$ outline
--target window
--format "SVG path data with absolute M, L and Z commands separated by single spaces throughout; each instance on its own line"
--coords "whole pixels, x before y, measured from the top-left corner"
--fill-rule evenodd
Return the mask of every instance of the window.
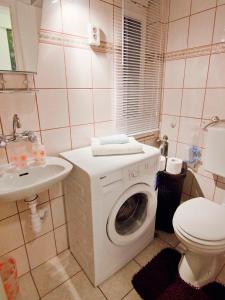
M 161 89 L 163 57 L 161 53 L 161 29 L 160 18 L 156 20 L 157 16 L 160 15 L 160 10 L 159 1 L 150 1 L 148 6 L 142 6 L 130 0 L 124 0 L 124 5 L 117 17 L 117 22 L 115 22 L 115 62 L 114 66 L 115 74 L 115 124 L 117 132 L 127 133 L 129 135 L 147 133 L 158 130 L 159 126 L 159 120 Z M 152 10 L 152 5 L 156 6 L 157 9 Z

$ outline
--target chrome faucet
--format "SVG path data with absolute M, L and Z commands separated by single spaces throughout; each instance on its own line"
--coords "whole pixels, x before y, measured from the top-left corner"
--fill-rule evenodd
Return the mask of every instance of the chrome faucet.
M 24 140 L 28 141 L 32 143 L 36 142 L 37 141 L 37 137 L 34 131 L 25 131 L 19 134 L 16 133 L 17 129 L 22 127 L 21 124 L 19 116 L 16 114 L 14 114 L 13 119 L 13 130 L 12 134 L 8 135 L 0 135 L 0 148 L 2 148 L 6 147 L 8 143 Z
M 14 141 L 16 138 L 16 130 L 18 127 L 18 129 L 22 127 L 21 124 L 20 120 L 17 114 L 14 114 L 13 119 L 13 135 L 12 137 Z

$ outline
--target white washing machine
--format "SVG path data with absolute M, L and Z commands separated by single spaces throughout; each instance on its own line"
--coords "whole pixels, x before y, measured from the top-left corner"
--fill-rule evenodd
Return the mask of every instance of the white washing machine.
M 63 153 L 60 155 L 65 159 L 72 163 L 74 167 L 71 173 L 64 182 L 64 189 L 70 249 L 94 285 L 98 285 L 122 267 L 151 242 L 154 237 L 155 223 L 155 218 L 157 203 L 157 196 L 155 190 L 155 179 L 158 168 L 160 153 L 158 149 L 143 144 L 144 153 L 131 155 L 95 157 L 92 156 L 90 147 L 83 148 Z

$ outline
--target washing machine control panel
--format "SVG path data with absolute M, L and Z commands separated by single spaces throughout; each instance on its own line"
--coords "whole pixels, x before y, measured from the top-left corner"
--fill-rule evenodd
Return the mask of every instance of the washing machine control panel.
M 136 177 L 140 176 L 140 170 L 139 165 L 135 165 L 137 166 L 134 166 L 128 169 L 128 175 L 129 179 L 138 178 Z
M 158 170 L 158 160 L 155 158 L 151 159 L 145 160 L 137 164 L 133 165 L 125 169 L 125 176 L 128 177 L 129 180 L 136 179 L 140 176 L 146 175 L 150 176 L 155 177 L 156 174 Z

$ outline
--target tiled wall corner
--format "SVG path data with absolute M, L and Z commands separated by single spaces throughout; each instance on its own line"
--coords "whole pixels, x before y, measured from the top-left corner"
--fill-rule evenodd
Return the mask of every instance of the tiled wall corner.
M 225 65 L 224 40 L 225 36 L 224 29 L 224 24 L 225 2 L 213 0 L 208 1 L 192 0 L 170 0 L 170 10 L 168 26 L 168 40 L 165 55 L 165 69 L 161 123 L 161 135 L 166 134 L 169 136 L 170 144 L 169 149 L 170 155 L 174 155 L 186 159 L 189 147 L 195 145 L 200 147 L 202 155 L 200 164 L 195 171 L 190 172 L 185 182 L 183 199 L 188 199 L 191 197 L 204 196 L 210 199 L 222 203 L 225 199 L 225 188 L 218 177 L 205 170 L 203 165 L 205 147 L 204 142 L 206 134 L 202 129 L 205 124 L 207 124 L 212 116 L 216 115 L 225 120 L 225 100 L 224 96 L 225 90 Z

